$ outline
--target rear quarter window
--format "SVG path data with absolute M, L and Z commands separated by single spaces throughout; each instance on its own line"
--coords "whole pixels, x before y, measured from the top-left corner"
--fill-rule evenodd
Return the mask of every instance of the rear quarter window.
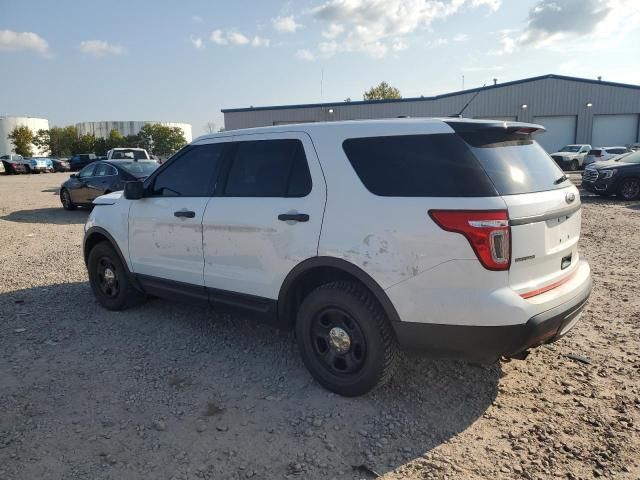
M 390 136 L 355 138 L 348 139 L 343 142 L 343 150 L 358 176 L 366 188 L 372 193 L 379 196 L 458 197 L 493 196 L 497 194 L 491 181 L 470 149 L 460 137 L 455 134 L 431 134 L 424 135 Z

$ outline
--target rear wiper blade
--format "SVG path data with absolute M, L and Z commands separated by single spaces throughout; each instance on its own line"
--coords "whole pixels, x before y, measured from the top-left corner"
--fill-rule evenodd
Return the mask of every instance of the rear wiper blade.
M 562 183 L 568 179 L 568 178 L 564 173 L 562 176 L 553 182 L 554 185 L 558 185 L 558 184 Z

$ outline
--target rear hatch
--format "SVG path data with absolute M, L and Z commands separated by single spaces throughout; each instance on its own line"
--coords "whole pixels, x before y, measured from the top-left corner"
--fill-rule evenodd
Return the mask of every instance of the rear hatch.
M 504 124 L 500 126 L 470 129 L 452 126 L 467 143 L 481 164 L 505 203 L 508 214 L 511 231 L 511 262 L 509 270 L 509 281 L 512 288 L 526 299 L 558 286 L 569 279 L 577 266 L 578 256 L 577 248 L 581 225 L 580 197 L 577 189 L 550 157 L 533 139 L 533 135 L 543 128 L 534 125 L 518 124 Z

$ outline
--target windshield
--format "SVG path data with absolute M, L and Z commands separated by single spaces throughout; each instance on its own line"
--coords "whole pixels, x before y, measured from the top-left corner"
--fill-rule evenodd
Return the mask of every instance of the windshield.
M 621 156 L 617 158 L 618 163 L 619 162 L 628 163 L 640 163 L 640 152 L 632 152 L 634 153 L 629 153 Z
M 133 175 L 138 178 L 145 177 L 149 176 L 159 166 L 156 162 L 146 161 L 131 162 L 118 162 L 118 166 L 122 168 Z
M 472 151 L 483 167 L 500 195 L 509 195 L 545 191 L 563 188 L 570 184 L 568 178 L 540 145 L 530 138 L 524 138 L 515 134 L 506 134 L 502 132 L 480 131 L 480 132 L 459 133 L 470 146 Z
M 112 159 L 123 159 L 132 158 L 138 160 L 147 160 L 148 158 L 144 150 L 139 150 L 127 149 L 125 150 L 118 150 L 113 152 Z
M 572 145 L 568 145 L 570 146 L 566 146 L 561 149 L 560 152 L 574 152 L 574 153 L 579 151 L 580 147 L 578 146 Z

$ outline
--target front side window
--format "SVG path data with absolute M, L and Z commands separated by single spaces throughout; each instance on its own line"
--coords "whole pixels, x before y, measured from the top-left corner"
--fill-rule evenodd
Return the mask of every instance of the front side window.
M 215 184 L 228 143 L 213 144 L 192 146 L 188 147 L 159 173 L 152 181 L 151 191 L 152 195 L 159 196 L 205 197 L 213 194 Z
M 83 178 L 93 176 L 94 171 L 96 167 L 95 164 L 90 164 L 82 169 L 78 174 L 78 178 Z
M 304 197 L 311 191 L 311 179 L 303 146 L 301 140 L 291 139 L 278 139 L 276 140 L 263 140 L 234 142 L 236 146 L 235 154 L 230 167 L 224 194 L 231 197 Z

